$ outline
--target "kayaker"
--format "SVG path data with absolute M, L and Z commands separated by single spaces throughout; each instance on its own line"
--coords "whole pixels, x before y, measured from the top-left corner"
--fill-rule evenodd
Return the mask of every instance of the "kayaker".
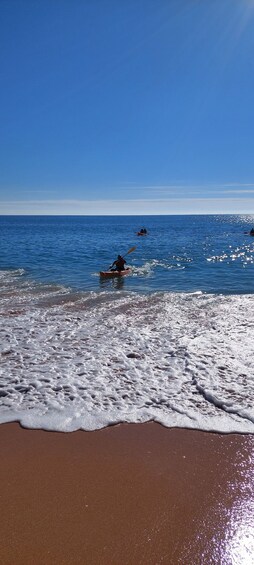
M 119 254 L 116 260 L 115 260 L 110 268 L 111 271 L 115 270 L 120 271 L 121 271 L 125 270 L 125 266 L 126 262 L 124 258 L 120 255 Z M 113 268 L 114 267 L 116 268 Z
M 250 235 L 254 236 L 254 229 L 253 227 L 250 231 Z

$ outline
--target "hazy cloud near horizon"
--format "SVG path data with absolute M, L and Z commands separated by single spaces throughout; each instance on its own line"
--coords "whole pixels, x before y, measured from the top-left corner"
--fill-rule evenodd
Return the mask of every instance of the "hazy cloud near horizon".
M 245 199 L 235 197 L 230 199 L 218 197 L 208 198 L 194 198 L 158 198 L 119 200 L 78 200 L 74 199 L 52 200 L 8 201 L 0 203 L 0 214 L 3 215 L 151 215 L 162 214 L 166 215 L 171 214 L 251 214 L 251 210 L 254 210 L 254 199 L 245 198 Z

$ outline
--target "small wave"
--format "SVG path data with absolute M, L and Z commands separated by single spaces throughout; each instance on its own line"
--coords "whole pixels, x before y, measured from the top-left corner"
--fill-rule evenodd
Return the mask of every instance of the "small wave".
M 154 259 L 151 260 L 146 262 L 142 265 L 137 267 L 137 266 L 132 267 L 133 274 L 137 276 L 148 276 L 148 277 L 152 276 L 157 268 L 160 268 L 166 270 L 180 270 L 185 269 L 185 265 L 184 265 L 179 262 L 169 261 L 165 261 Z
M 25 269 L 21 268 L 17 268 L 19 269 L 12 269 L 4 270 L 0 270 L 0 279 L 1 281 L 4 280 L 22 276 L 26 273 Z
M 148 261 L 143 264 L 144 265 L 138 266 L 132 266 L 132 274 L 135 276 L 146 276 L 150 277 L 153 273 L 153 269 L 154 265 L 153 261 Z

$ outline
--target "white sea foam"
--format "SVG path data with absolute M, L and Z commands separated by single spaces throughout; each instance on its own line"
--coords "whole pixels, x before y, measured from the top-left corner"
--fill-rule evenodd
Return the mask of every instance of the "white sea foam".
M 91 430 L 120 422 L 142 422 L 154 420 L 168 427 L 184 427 L 213 431 L 254 433 L 253 400 L 254 396 L 253 369 L 254 296 L 223 296 L 196 294 L 155 293 L 148 295 L 139 295 L 135 293 L 109 292 L 74 294 L 60 288 L 35 287 L 17 289 L 2 295 L 0 311 L 0 422 L 18 420 L 26 427 L 66 431 L 80 429 Z
M 181 270 L 185 269 L 184 261 L 188 262 L 186 261 L 174 256 L 167 261 L 160 261 L 156 259 L 152 259 L 144 262 L 144 264 L 138 267 L 132 265 L 132 274 L 135 278 L 135 276 L 143 276 L 148 277 L 152 276 L 157 268 L 161 268 L 165 270 Z

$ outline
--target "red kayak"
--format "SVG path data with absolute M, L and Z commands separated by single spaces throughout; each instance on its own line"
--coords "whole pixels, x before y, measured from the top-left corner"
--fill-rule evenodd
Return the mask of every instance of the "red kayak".
M 108 278 L 113 277 L 119 277 L 127 275 L 131 273 L 131 268 L 127 268 L 121 271 L 114 270 L 112 271 L 102 271 L 98 274 L 100 274 L 100 277 Z
M 148 233 L 138 232 L 137 231 L 137 236 L 146 236 L 147 234 Z

